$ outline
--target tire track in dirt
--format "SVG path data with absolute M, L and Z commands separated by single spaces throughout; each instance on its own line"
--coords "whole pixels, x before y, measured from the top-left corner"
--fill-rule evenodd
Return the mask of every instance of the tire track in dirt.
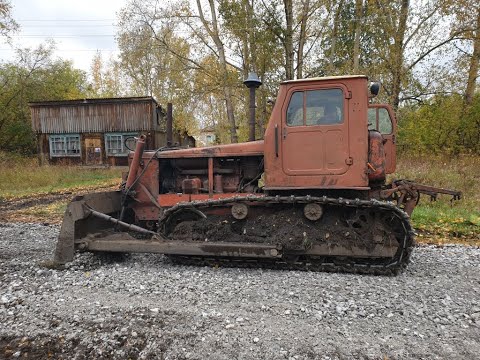
M 11 200 L 0 200 L 0 222 L 38 222 L 45 223 L 45 217 L 37 216 L 30 214 L 26 216 L 22 213 L 26 210 L 43 205 L 45 206 L 61 202 L 68 202 L 76 196 L 88 193 L 117 189 L 117 186 L 100 186 L 98 187 L 91 188 L 75 191 L 66 191 L 54 193 L 42 194 L 36 194 L 32 196 L 27 196 Z M 50 223 L 57 223 L 61 222 L 61 217 L 56 214 L 52 214 L 52 217 L 48 219 Z

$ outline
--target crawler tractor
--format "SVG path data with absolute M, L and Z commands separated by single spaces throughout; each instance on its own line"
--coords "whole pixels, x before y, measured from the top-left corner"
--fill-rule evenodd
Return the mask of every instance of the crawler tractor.
M 408 264 L 414 242 L 414 235 L 409 218 L 422 192 L 435 199 L 438 193 L 450 194 L 455 200 L 461 197 L 460 192 L 421 185 L 407 180 L 395 180 L 387 185 L 385 176 L 394 172 L 396 164 L 396 119 L 389 105 L 372 104 L 370 99 L 378 93 L 379 84 L 370 85 L 366 76 L 342 76 L 286 81 L 281 84 L 263 140 L 198 148 L 177 148 L 170 146 L 153 151 L 144 151 L 144 136 L 138 137 L 135 149 L 129 156 L 129 172 L 119 190 L 78 196 L 68 205 L 59 236 L 54 260 L 59 264 L 72 261 L 75 251 L 110 252 L 148 252 L 164 254 L 176 262 L 185 263 L 302 269 L 381 274 L 396 274 Z M 167 129 L 171 129 L 172 116 L 167 118 Z

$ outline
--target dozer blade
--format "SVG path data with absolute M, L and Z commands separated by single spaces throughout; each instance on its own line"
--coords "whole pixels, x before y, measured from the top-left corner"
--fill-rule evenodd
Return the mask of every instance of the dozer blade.
M 93 209 L 104 214 L 115 216 L 121 211 L 121 191 L 111 191 L 105 192 L 93 193 L 75 197 L 69 204 L 65 212 L 54 256 L 54 262 L 57 264 L 64 264 L 73 260 L 76 240 L 83 238 L 90 234 L 94 234 L 106 229 L 110 229 L 113 227 L 112 223 L 104 219 L 92 216 L 89 209 Z

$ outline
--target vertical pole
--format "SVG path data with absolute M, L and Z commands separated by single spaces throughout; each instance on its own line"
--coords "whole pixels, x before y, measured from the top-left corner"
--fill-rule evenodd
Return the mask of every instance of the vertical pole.
M 256 111 L 255 96 L 256 88 L 252 86 L 252 87 L 249 88 L 250 98 L 250 109 L 249 130 L 249 141 L 255 141 L 255 116 Z
M 214 158 L 210 157 L 208 159 L 208 184 L 209 190 L 208 188 L 209 193 L 209 197 L 213 197 L 214 179 L 213 163 L 213 159 Z
M 168 147 L 172 146 L 173 142 L 173 106 L 171 102 L 167 103 L 167 118 L 166 129 L 167 145 Z

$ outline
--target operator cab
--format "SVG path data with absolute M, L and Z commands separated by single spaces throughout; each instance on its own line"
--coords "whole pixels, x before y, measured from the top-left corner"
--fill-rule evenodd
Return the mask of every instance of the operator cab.
M 368 108 L 368 77 L 361 75 L 331 77 L 291 80 L 282 83 L 265 135 L 265 171 L 266 175 L 265 190 L 310 189 L 343 189 L 368 190 L 369 182 L 367 174 L 368 150 L 367 114 Z

